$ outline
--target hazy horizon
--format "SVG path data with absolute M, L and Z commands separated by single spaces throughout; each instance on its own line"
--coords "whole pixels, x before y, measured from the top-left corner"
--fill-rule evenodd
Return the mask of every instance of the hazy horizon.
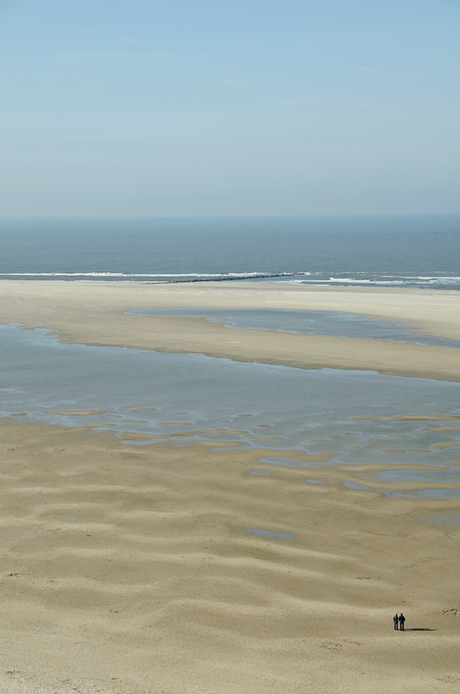
M 183 221 L 205 221 L 220 220 L 224 221 L 239 220 L 267 221 L 288 220 L 310 221 L 333 220 L 385 220 L 423 220 L 450 219 L 455 221 L 460 220 L 460 212 L 444 213 L 403 212 L 405 213 L 343 213 L 329 214 L 325 213 L 309 214 L 231 214 L 223 215 L 213 214 L 153 215 L 111 215 L 107 214 L 93 215 L 19 215 L 0 215 L 0 222 L 39 222 L 54 221 L 79 222 L 103 221 L 116 223 L 126 221 L 146 222 Z

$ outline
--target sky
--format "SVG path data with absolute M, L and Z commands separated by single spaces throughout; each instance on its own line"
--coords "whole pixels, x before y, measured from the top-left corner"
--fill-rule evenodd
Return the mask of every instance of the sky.
M 460 214 L 460 0 L 167 0 L 0 0 L 0 217 L 103 217 L 339 215 L 344 214 Z

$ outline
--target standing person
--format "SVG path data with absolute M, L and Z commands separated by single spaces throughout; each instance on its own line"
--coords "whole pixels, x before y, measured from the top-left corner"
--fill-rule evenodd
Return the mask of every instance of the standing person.
M 396 630 L 398 630 L 398 615 L 397 612 L 393 618 L 394 626 L 395 631 Z
M 402 631 L 406 630 L 404 628 L 405 618 L 403 614 L 402 613 L 399 615 L 399 619 L 400 629 Z

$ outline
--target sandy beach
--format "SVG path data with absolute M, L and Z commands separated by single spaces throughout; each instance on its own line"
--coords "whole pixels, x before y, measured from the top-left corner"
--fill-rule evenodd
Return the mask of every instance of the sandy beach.
M 249 476 L 254 467 L 265 469 L 259 459 L 275 454 L 267 439 L 251 450 L 213 440 L 178 446 L 164 439 L 146 447 L 129 445 L 126 438 L 89 426 L 66 428 L 4 418 L 0 420 L 1 484 L 0 498 L 1 550 L 0 690 L 12 694 L 91 693 L 120 694 L 250 694 L 314 692 L 321 694 L 418 691 L 422 694 L 446 694 L 459 690 L 460 602 L 459 574 L 460 500 L 394 496 L 344 487 L 344 482 L 361 485 L 368 474 L 386 470 L 384 465 L 331 465 L 311 469 L 270 466 L 270 476 Z M 50 338 L 70 343 L 206 355 L 304 368 L 359 369 L 399 376 L 460 382 L 459 350 L 375 340 L 327 337 L 228 328 L 201 318 L 154 317 L 125 314 L 130 309 L 167 308 L 273 308 L 343 311 L 406 323 L 429 335 L 460 340 L 460 295 L 455 291 L 331 288 L 227 282 L 174 285 L 7 281 L 0 283 L 0 324 L 15 323 L 54 330 Z M 380 482 L 378 488 L 391 493 L 408 491 L 406 482 Z M 402 611 L 407 617 L 405 633 L 393 631 L 392 616 Z M 446 411 L 442 424 L 446 432 L 460 428 L 458 420 Z M 272 535 L 254 534 L 260 528 Z

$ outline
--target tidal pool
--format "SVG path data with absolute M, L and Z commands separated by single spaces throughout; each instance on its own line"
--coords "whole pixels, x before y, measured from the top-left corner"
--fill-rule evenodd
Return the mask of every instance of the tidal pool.
M 460 341 L 422 334 L 418 328 L 404 323 L 375 319 L 369 315 L 332 311 L 306 310 L 249 309 L 170 308 L 172 309 L 156 309 L 130 310 L 125 313 L 149 316 L 196 317 L 204 318 L 210 322 L 222 323 L 230 328 L 268 330 L 324 336 L 344 337 L 362 339 L 374 339 L 415 343 L 423 345 L 450 348 L 460 348 Z
M 460 384 L 382 375 L 372 372 L 329 370 L 305 370 L 273 365 L 242 363 L 194 354 L 170 354 L 128 349 L 62 344 L 41 329 L 25 330 L 17 325 L 0 326 L 0 416 L 73 427 L 88 425 L 108 430 L 125 437 L 125 445 L 153 445 L 155 441 L 168 439 L 178 446 L 201 440 L 237 443 L 249 449 L 262 449 L 261 462 L 298 467 L 313 467 L 321 465 L 378 463 L 389 467 L 381 481 L 414 480 L 414 472 L 404 469 L 407 464 L 429 467 L 432 482 L 459 481 L 460 440 Z M 303 454 L 325 457 L 323 462 L 302 462 Z M 393 421 L 381 418 L 409 415 L 414 418 L 409 421 Z M 442 417 L 459 416 L 459 426 L 443 422 Z

